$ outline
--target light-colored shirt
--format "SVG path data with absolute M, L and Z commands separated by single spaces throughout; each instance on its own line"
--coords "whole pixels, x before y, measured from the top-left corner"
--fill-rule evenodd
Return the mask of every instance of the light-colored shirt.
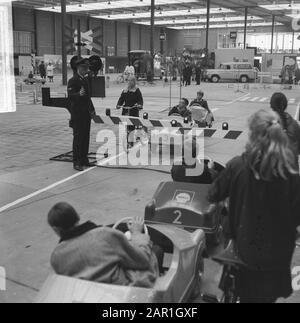
M 48 65 L 47 68 L 47 75 L 50 76 L 54 76 L 54 66 L 52 65 Z

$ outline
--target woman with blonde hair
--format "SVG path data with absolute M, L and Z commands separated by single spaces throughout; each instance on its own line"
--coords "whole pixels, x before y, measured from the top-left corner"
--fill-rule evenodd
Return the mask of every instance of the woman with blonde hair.
M 128 79 L 128 83 L 127 88 L 123 90 L 117 104 L 116 108 L 118 109 L 122 109 L 122 115 L 125 116 L 135 117 L 139 117 L 140 112 L 143 108 L 144 100 L 141 92 L 137 85 L 137 82 L 135 76 L 130 76 Z M 127 134 L 128 132 L 127 141 L 128 141 L 131 132 L 135 131 L 135 126 L 131 125 L 127 125 Z M 128 146 L 131 147 L 133 143 L 128 142 Z
M 279 115 L 271 111 L 260 110 L 249 119 L 249 140 L 244 154 L 231 160 L 224 171 L 215 181 L 209 193 L 208 199 L 212 203 L 217 203 L 229 198 L 229 210 L 230 238 L 234 240 L 239 257 L 247 266 L 239 270 L 237 277 L 237 293 L 240 298 L 241 302 L 260 303 L 271 303 L 282 297 L 287 298 L 292 294 L 291 280 L 291 262 L 295 248 L 296 230 L 300 223 L 300 179 L 295 162 L 294 155 L 289 145 L 289 140 L 281 125 Z

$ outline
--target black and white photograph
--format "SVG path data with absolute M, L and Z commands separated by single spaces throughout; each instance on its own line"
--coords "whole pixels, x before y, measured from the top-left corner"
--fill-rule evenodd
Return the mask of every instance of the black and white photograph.
M 204 304 L 265 304 L 300 303 L 300 0 L 0 0 L 0 304 L 29 304 L 93 304 L 98 310 L 86 313 L 85 321 L 112 319 L 134 320 L 153 319 L 200 319 Z

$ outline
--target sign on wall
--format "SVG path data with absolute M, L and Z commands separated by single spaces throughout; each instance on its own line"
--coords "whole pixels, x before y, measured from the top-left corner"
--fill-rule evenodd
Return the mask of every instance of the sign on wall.
M 102 27 L 96 27 L 96 28 L 89 30 L 85 32 L 81 32 L 81 42 L 85 44 L 83 48 L 90 51 L 91 55 L 93 55 L 104 56 L 103 41 L 103 32 Z M 66 26 L 66 30 L 65 34 L 67 50 L 68 54 L 75 54 L 77 48 L 75 44 L 76 44 L 78 40 L 77 29 L 72 28 L 68 26 Z
M 230 39 L 235 40 L 237 39 L 237 33 L 235 30 L 234 32 L 230 32 Z
M 11 2 L 3 1 L 0 2 L 0 94 L 0 113 L 11 112 L 16 112 L 15 86 L 14 71 L 13 46 L 13 36 L 12 17 L 12 13 Z

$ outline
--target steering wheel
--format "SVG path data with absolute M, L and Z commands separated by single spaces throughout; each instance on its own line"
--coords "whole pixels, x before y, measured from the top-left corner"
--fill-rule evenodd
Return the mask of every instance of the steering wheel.
M 127 223 L 127 224 L 131 221 L 133 221 L 133 218 L 131 217 L 128 217 L 124 218 L 118 221 L 114 224 L 113 229 L 117 229 L 119 225 L 123 223 Z M 144 233 L 147 235 L 149 235 L 149 232 L 147 227 L 144 223 Z

